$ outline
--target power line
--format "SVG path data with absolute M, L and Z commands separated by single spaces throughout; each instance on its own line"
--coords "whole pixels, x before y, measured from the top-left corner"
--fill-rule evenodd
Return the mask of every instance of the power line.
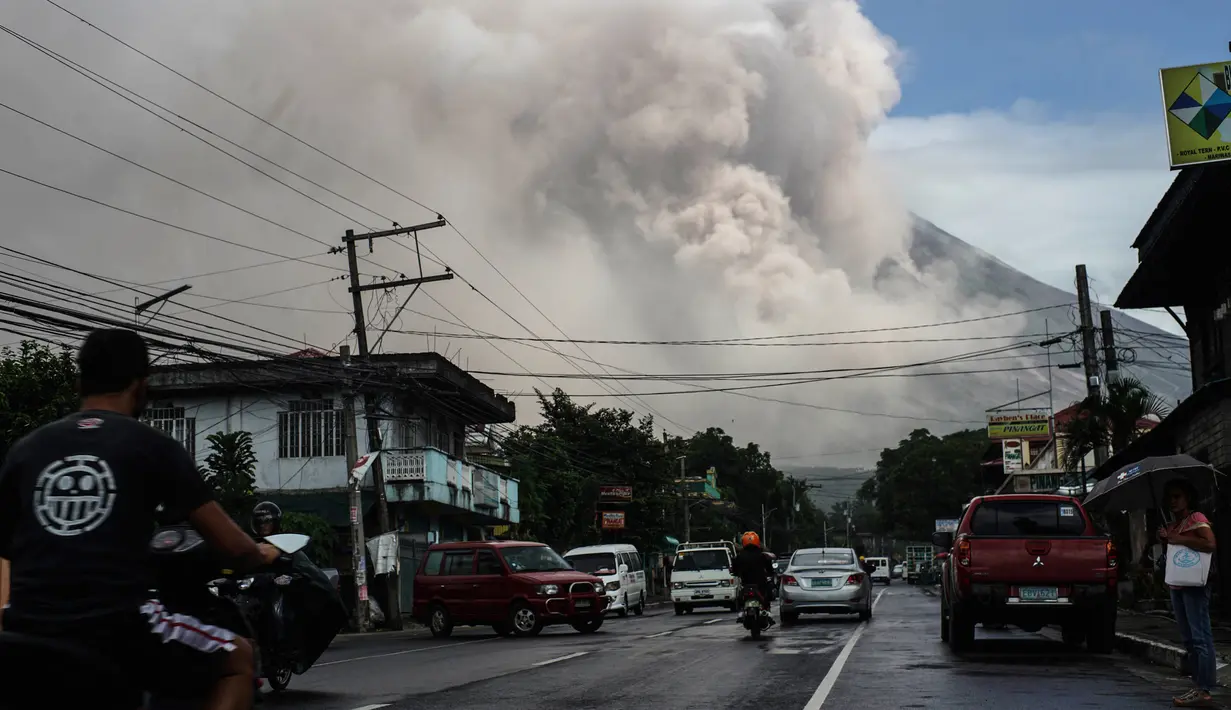
M 753 347 L 809 347 L 896 344 L 1007 340 L 1026 340 L 1043 337 L 1044 333 L 1011 334 L 990 336 L 977 336 L 840 341 L 798 343 L 782 343 L 748 342 L 749 338 L 734 338 L 722 340 L 600 340 L 596 339 L 574 341 L 546 338 L 491 335 L 476 335 L 461 333 L 408 330 L 395 331 L 409 335 L 430 335 L 449 338 L 495 340 L 516 342 L 555 343 L 574 342 L 592 344 L 649 346 L 730 346 Z M 774 338 L 810 337 L 824 334 L 799 334 L 801 335 L 761 336 L 754 340 L 768 340 Z

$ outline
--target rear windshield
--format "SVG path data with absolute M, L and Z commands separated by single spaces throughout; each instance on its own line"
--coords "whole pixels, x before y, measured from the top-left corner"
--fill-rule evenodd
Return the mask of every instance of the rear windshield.
M 797 553 L 790 563 L 792 567 L 810 567 L 833 566 L 850 565 L 854 564 L 854 555 L 848 551 L 832 551 L 820 553 Z
M 680 552 L 673 567 L 675 571 L 693 571 L 727 569 L 732 565 L 726 550 L 697 550 Z
M 1075 504 L 1055 501 L 985 501 L 976 508 L 971 521 L 971 532 L 976 535 L 1029 536 L 1079 536 L 1085 533 L 1086 522 Z
M 591 553 L 589 554 L 581 554 L 569 555 L 565 558 L 576 570 L 587 574 L 602 575 L 615 575 L 617 570 L 615 554 L 611 553 Z

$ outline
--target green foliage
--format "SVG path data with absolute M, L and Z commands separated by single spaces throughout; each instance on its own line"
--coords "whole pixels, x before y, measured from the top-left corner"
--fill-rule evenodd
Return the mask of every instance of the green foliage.
M 1141 435 L 1137 422 L 1152 416 L 1161 419 L 1169 414 L 1169 408 L 1161 398 L 1154 394 L 1137 378 L 1122 376 L 1107 383 L 1107 389 L 1076 403 L 1077 413 L 1061 427 L 1059 433 L 1066 437 L 1062 464 L 1067 471 L 1079 471 L 1086 454 L 1105 445 L 1113 452 L 1121 451 Z
M 714 427 L 688 438 L 658 437 L 652 418 L 635 419 L 631 411 L 578 405 L 559 389 L 549 395 L 539 394 L 544 422 L 539 426 L 520 428 L 506 439 L 504 449 L 512 464 L 512 475 L 520 480 L 521 537 L 545 541 L 559 549 L 619 539 L 647 550 L 658 548 L 667 534 L 684 541 L 684 501 L 677 483 L 681 464 L 688 476 L 702 476 L 711 466 L 716 470 L 723 501 L 714 503 L 689 499 L 691 539 L 730 539 L 745 530 L 761 531 L 763 505 L 770 548 L 784 551 L 820 540 L 824 516 L 813 506 L 803 482 L 785 477 L 771 465 L 770 455 L 753 443 L 739 448 L 723 430 Z M 632 485 L 633 501 L 623 505 L 599 503 L 599 487 L 608 484 Z M 621 532 L 601 531 L 596 512 L 605 509 L 626 511 L 626 528 Z M 798 512 L 792 510 L 792 499 L 799 504 Z
M 282 532 L 307 535 L 312 539 L 312 543 L 306 551 L 313 563 L 320 567 L 330 567 L 333 562 L 333 553 L 338 542 L 337 533 L 327 520 L 320 516 L 313 514 L 288 511 L 283 513 L 282 522 Z
M 206 465 L 200 469 L 201 475 L 215 490 L 220 505 L 235 521 L 246 521 L 256 500 L 255 485 L 256 458 L 251 433 L 244 431 L 216 432 L 206 437 L 210 453 L 206 456 Z
M 882 450 L 876 469 L 875 476 L 862 486 L 857 497 L 858 501 L 872 506 L 877 517 L 869 522 L 875 531 L 910 540 L 927 540 L 933 530 L 935 518 L 957 518 L 963 505 L 976 495 L 983 493 L 981 460 L 990 443 L 984 430 L 965 430 L 938 437 L 923 428 L 914 431 L 895 448 Z
M 67 415 L 78 408 L 79 400 L 77 393 L 77 369 L 71 352 L 66 349 L 55 349 L 35 341 L 23 341 L 17 349 L 6 347 L 0 351 L 0 456 L 21 437 L 39 427 Z

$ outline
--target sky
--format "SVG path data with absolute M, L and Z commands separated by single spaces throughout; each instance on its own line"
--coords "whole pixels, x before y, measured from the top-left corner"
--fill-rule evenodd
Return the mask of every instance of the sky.
M 877 449 L 924 425 L 940 432 L 980 424 L 986 409 L 1051 381 L 1040 371 L 827 381 L 781 387 L 785 373 L 849 372 L 965 355 L 1034 337 L 1026 303 L 990 288 L 970 292 L 969 274 L 951 260 L 918 265 L 911 257 L 913 212 L 1043 282 L 1071 291 L 1074 263 L 1087 263 L 1096 300 L 1112 302 L 1135 265 L 1130 243 L 1169 183 L 1156 78 L 1158 67 L 1211 60 L 1227 49 L 1193 3 L 1044 3 L 1017 10 L 960 2 L 819 0 L 450 0 L 194 0 L 190 2 L 57 0 L 61 5 L 303 140 L 283 135 L 41 0 L 3 5 L 0 23 L 119 85 L 109 90 L 5 33 L 0 40 L 0 170 L 5 245 L 96 275 L 166 288 L 192 283 L 162 314 L 201 320 L 203 309 L 232 319 L 219 325 L 276 348 L 337 347 L 351 327 L 342 256 L 328 252 L 344 233 L 449 217 L 451 228 L 422 233 L 426 274 L 452 269 L 456 279 L 427 285 L 399 312 L 405 290 L 368 298 L 373 327 L 390 327 L 382 352 L 436 350 L 518 400 L 520 423 L 536 422 L 532 389 L 559 386 L 585 399 L 650 415 L 676 434 L 716 425 L 798 463 L 869 463 Z M 950 322 L 931 341 L 890 334 L 893 343 L 834 342 L 814 347 L 687 346 L 482 342 L 475 335 L 667 341 L 900 328 Z M 699 387 L 675 381 L 590 381 L 592 374 L 711 375 L 710 388 L 733 372 L 780 379 L 758 392 L 626 396 Z M 409 238 L 360 247 L 364 282 L 419 273 Z M 128 302 L 140 299 L 96 279 L 6 256 L 0 266 Z M 1036 365 L 1039 355 L 1013 352 L 945 367 Z M 1184 43 L 1141 38 L 1183 32 Z M 1167 315 L 1140 316 L 1174 332 Z
M 1054 286 L 1073 289 L 1073 264 L 1087 263 L 1093 287 L 1105 301 L 1112 302 L 1136 265 L 1136 252 L 1129 246 L 1172 179 L 1167 163 L 1158 69 L 1217 61 L 1227 57 L 1227 23 L 1208 15 L 1211 5 L 1187 0 L 1106 0 L 1014 2 L 979 2 L 968 0 L 865 0 L 864 13 L 899 46 L 902 98 L 872 140 L 892 168 L 909 206 L 948 231 Z M 1175 333 L 1179 329 L 1167 314 L 1140 312 L 1134 315 Z

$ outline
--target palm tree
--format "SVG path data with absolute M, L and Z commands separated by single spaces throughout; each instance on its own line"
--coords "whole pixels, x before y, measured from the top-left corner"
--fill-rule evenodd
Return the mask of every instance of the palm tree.
M 1100 447 L 1109 446 L 1113 452 L 1122 450 L 1140 436 L 1138 422 L 1149 417 L 1163 418 L 1171 411 L 1163 399 L 1154 394 L 1139 379 L 1124 376 L 1108 383 L 1105 396 L 1101 391 L 1077 403 L 1077 412 L 1058 432 L 1067 437 L 1062 464 L 1068 471 L 1079 471 L 1086 454 Z

